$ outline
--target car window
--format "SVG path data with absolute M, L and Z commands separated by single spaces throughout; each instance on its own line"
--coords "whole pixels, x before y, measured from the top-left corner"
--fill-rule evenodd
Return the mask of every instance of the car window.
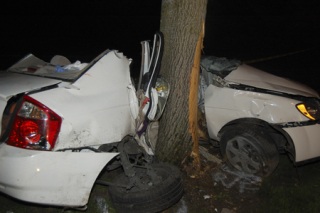
M 65 56 L 54 56 L 50 62 L 47 62 L 39 58 L 32 54 L 29 54 L 16 63 L 8 69 L 8 72 L 12 72 L 25 74 L 38 76 L 51 78 L 64 80 L 69 81 L 74 81 L 87 71 L 92 65 L 110 50 L 106 50 L 95 59 L 89 63 L 85 63 L 78 60 L 72 64 Z

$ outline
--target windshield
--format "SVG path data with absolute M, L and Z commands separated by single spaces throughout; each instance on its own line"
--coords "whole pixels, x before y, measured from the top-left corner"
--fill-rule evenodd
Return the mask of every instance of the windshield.
M 63 80 L 68 81 L 74 81 L 80 77 L 84 73 L 98 60 L 110 50 L 106 50 L 90 63 L 85 63 L 78 61 L 71 63 L 66 57 L 58 55 L 54 56 L 49 62 L 45 62 L 45 61 L 38 58 L 32 54 L 29 54 L 23 58 L 15 64 L 8 69 L 8 72 L 12 72 L 25 74 L 38 76 L 51 78 Z

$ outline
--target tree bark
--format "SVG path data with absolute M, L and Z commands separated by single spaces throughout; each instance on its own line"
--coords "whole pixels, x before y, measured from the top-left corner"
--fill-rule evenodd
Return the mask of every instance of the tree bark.
M 160 121 L 159 135 L 156 150 L 156 154 L 161 160 L 170 162 L 179 165 L 187 159 L 193 154 L 192 158 L 195 158 L 197 154 L 193 146 L 193 141 L 197 136 L 195 130 L 197 127 L 197 105 L 198 83 L 199 68 L 194 67 L 195 61 L 200 55 L 196 55 L 197 44 L 201 35 L 206 14 L 207 0 L 162 0 L 162 5 L 160 29 L 164 35 L 164 52 L 160 74 L 170 82 L 171 90 L 166 109 Z

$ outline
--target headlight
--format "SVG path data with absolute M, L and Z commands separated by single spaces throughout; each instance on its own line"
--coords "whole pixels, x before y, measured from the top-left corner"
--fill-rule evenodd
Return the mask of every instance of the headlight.
M 297 108 L 303 115 L 312 120 L 316 120 L 320 119 L 320 111 L 319 102 L 317 101 L 309 101 L 311 102 L 304 103 L 300 103 L 296 105 Z

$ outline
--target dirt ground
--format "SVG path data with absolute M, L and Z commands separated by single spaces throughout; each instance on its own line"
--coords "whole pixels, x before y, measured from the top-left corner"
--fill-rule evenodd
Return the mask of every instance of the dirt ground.
M 279 165 L 274 173 L 269 177 L 263 180 L 253 175 L 248 175 L 232 170 L 223 163 L 219 154 L 219 149 L 209 144 L 203 144 L 200 146 L 201 160 L 201 170 L 200 175 L 194 177 L 192 169 L 185 169 L 182 173 L 185 191 L 181 200 L 174 206 L 161 213 L 271 213 L 302 213 L 300 212 L 316 213 L 320 212 L 320 162 L 305 165 L 300 167 L 296 167 L 290 162 L 286 156 L 281 156 Z M 82 210 L 68 210 L 55 207 L 41 206 L 18 201 L 0 193 L 0 213 L 63 213 L 116 213 L 109 198 L 107 188 L 104 186 L 96 185 L 92 192 L 87 208 Z
M 194 171 L 191 170 L 192 166 L 187 168 L 183 171 L 183 178 L 185 190 L 185 193 L 180 202 L 170 209 L 164 212 L 165 213 L 202 212 L 200 213 L 212 212 L 223 213 L 254 212 L 253 209 L 258 208 L 256 205 L 258 201 L 256 194 L 262 181 L 259 177 L 244 175 L 226 166 L 222 161 L 219 153 L 219 149 L 207 144 L 202 144 L 201 149 L 201 170 L 198 175 L 194 175 Z
M 262 213 L 277 212 L 281 213 L 306 212 L 320 212 L 320 163 L 318 162 L 297 167 L 293 165 L 286 155 L 280 157 L 280 162 L 277 168 L 273 174 L 263 180 L 259 177 L 252 175 L 247 175 L 227 167 L 221 160 L 219 149 L 209 145 L 202 145 L 202 154 L 201 160 L 202 166 L 201 173 L 198 177 L 191 175 L 193 171 L 187 171 L 183 172 L 183 176 L 185 187 L 185 194 L 179 203 L 164 213 L 192 213 L 196 212 L 207 213 L 211 213 L 215 212 L 220 213 Z

